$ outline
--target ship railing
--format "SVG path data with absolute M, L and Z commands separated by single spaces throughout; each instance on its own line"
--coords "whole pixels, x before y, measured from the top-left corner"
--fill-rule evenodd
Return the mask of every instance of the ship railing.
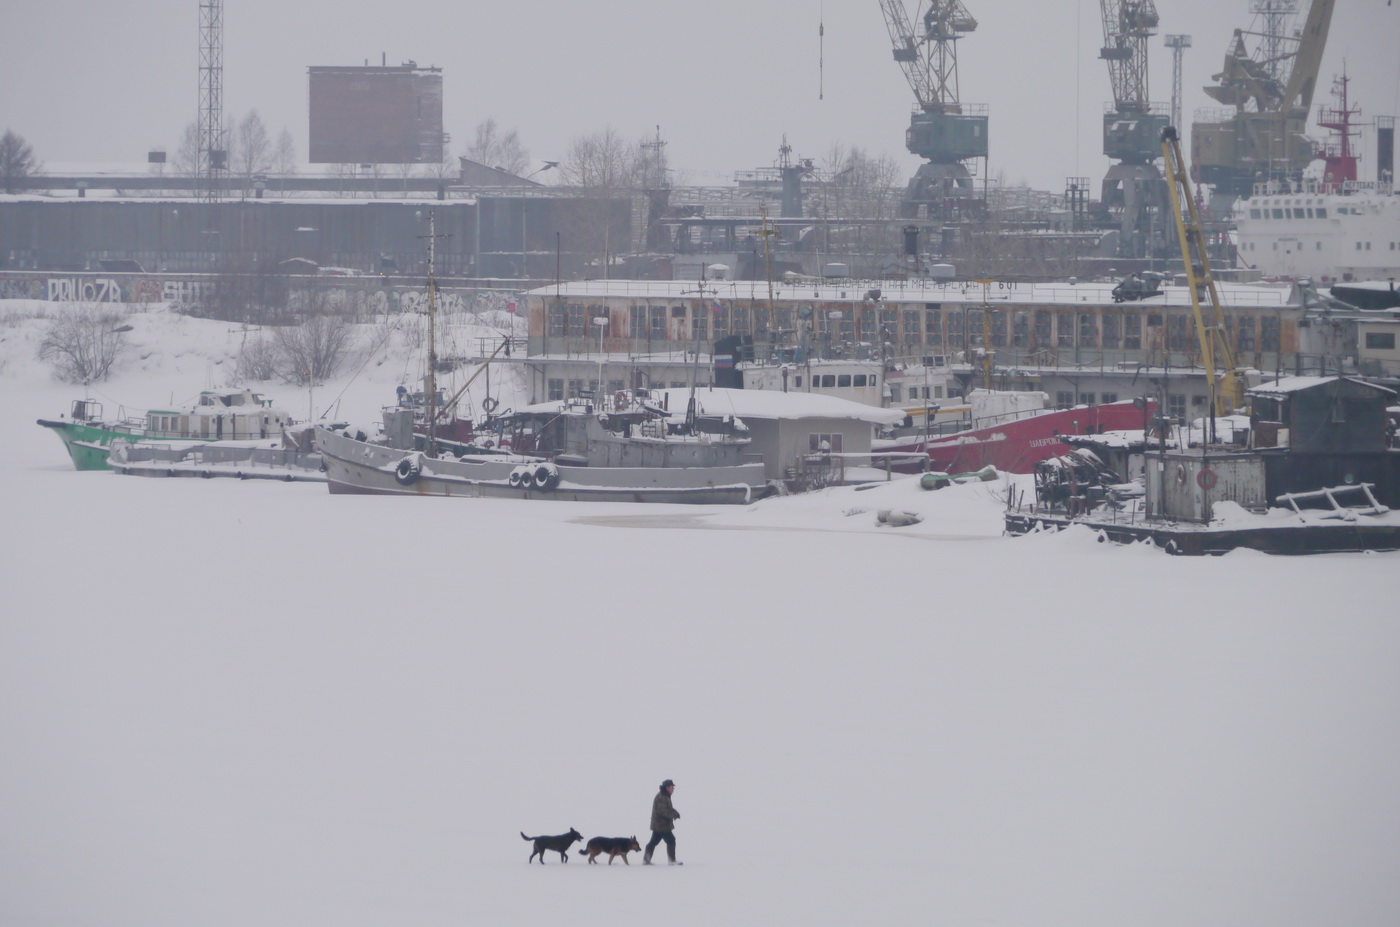
M 122 452 L 127 463 L 147 463 L 199 465 L 236 465 L 242 467 L 318 470 L 322 461 L 318 453 L 280 448 L 236 448 L 204 443 L 191 445 L 183 444 L 169 445 L 150 442 L 125 445 Z
M 795 491 L 808 491 L 828 486 L 885 481 L 927 471 L 930 459 L 926 453 L 905 451 L 833 452 L 815 451 L 799 455 L 785 473 L 785 482 Z

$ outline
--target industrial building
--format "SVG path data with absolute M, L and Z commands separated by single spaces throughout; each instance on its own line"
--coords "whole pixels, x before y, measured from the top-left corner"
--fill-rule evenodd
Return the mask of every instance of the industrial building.
M 375 164 L 441 163 L 448 140 L 443 130 L 443 80 L 440 68 L 419 68 L 414 61 L 401 66 L 357 67 L 314 66 L 309 68 L 309 157 L 310 163 Z

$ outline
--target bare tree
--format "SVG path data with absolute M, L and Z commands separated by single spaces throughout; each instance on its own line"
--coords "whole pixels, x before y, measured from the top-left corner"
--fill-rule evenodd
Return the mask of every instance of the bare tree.
M 275 339 L 267 337 L 260 332 L 241 346 L 235 365 L 235 376 L 239 382 L 268 381 L 277 376 L 280 365 L 280 356 Z
M 201 141 L 197 122 L 191 122 L 183 129 L 179 143 L 175 150 L 171 163 L 172 173 L 180 177 L 189 178 L 197 178 L 200 172 L 201 158 Z
M 41 340 L 37 353 L 38 358 L 49 363 L 59 378 L 67 382 L 82 383 L 104 380 L 125 348 L 125 334 L 130 328 L 124 324 L 124 314 L 96 303 L 79 303 L 63 310 L 51 321 Z
M 16 133 L 7 128 L 3 136 L 0 136 L 0 187 L 7 193 L 16 193 L 21 190 L 26 179 L 40 170 L 41 166 L 34 154 L 32 146 Z
M 231 172 L 241 180 L 245 197 L 251 189 L 255 178 L 268 172 L 272 165 L 272 146 L 265 125 L 256 110 L 251 110 L 238 124 L 236 130 L 232 135 L 232 143 L 229 161 Z
M 636 186 L 639 165 L 638 147 L 624 140 L 616 130 L 610 126 L 599 132 L 577 137 L 571 143 L 565 158 L 560 164 L 560 172 L 566 183 L 579 187 L 603 191 L 629 190 Z
M 520 141 L 516 130 L 502 132 L 493 116 L 476 125 L 473 142 L 465 149 L 464 156 L 478 163 L 520 175 L 529 168 L 530 161 L 529 154 Z
M 275 329 L 273 339 L 280 356 L 279 375 L 288 382 L 300 385 L 322 381 L 335 375 L 353 348 L 355 330 L 343 317 L 322 311 L 308 316 L 301 324 Z
M 829 216 L 880 219 L 895 217 L 898 208 L 900 169 L 898 162 L 888 155 L 873 156 L 857 146 L 845 146 L 836 142 L 822 159 L 828 182 L 826 210 Z
M 275 173 L 282 176 L 291 176 L 297 173 L 298 160 L 295 143 L 290 130 L 283 128 L 271 157 L 271 170 Z
M 566 211 L 561 217 L 566 247 L 582 255 L 596 266 L 601 276 L 608 276 L 613 253 L 632 247 L 625 234 L 632 196 L 638 192 L 641 178 L 640 145 L 626 141 L 612 126 L 598 132 L 578 137 L 573 140 L 559 169 L 564 182 L 574 187 L 578 198 L 574 204 L 560 206 Z

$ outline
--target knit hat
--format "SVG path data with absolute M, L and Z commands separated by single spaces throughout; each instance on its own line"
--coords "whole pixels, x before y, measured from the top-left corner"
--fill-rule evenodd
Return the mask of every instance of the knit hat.
M 661 784 L 662 789 L 669 787 L 674 787 L 675 783 L 670 779 L 665 779 Z

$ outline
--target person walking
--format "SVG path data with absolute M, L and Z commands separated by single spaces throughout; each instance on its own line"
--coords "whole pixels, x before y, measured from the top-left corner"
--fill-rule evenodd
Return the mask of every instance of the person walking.
M 658 793 L 653 800 L 651 823 L 652 836 L 645 849 L 643 860 L 643 865 L 653 865 L 652 860 L 654 849 L 662 840 L 666 843 L 669 865 L 679 865 L 676 859 L 674 831 L 674 822 L 680 818 L 680 813 L 673 808 L 671 797 L 676 785 L 670 778 L 662 782 Z

